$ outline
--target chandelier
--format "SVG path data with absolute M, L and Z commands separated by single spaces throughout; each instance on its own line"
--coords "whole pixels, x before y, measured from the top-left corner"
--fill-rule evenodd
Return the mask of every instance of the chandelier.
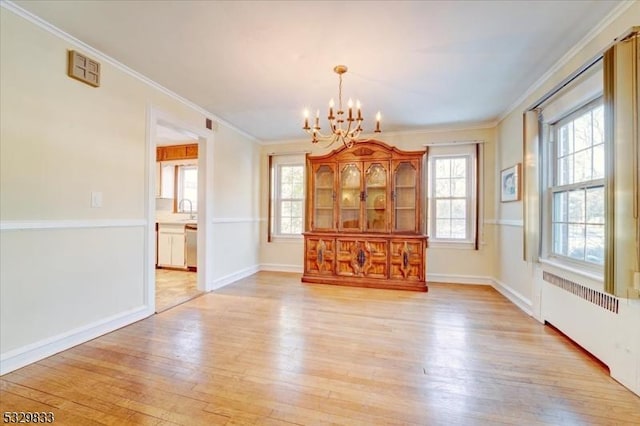
M 330 146 L 337 141 L 341 141 L 346 148 L 351 148 L 363 130 L 361 126 L 363 121 L 360 102 L 356 100 L 356 110 L 354 115 L 353 106 L 353 102 L 350 98 L 347 104 L 348 110 L 345 118 L 342 101 L 342 75 L 347 72 L 347 66 L 343 65 L 336 65 L 333 70 L 339 75 L 338 108 L 334 116 L 334 100 L 330 99 L 329 106 L 328 119 L 330 127 L 330 133 L 324 134 L 320 132 L 321 128 L 319 124 L 319 109 L 316 113 L 315 122 L 313 127 L 309 127 L 309 111 L 305 109 L 304 114 L 304 125 L 303 129 L 312 136 L 312 143 L 316 143 L 320 141 L 329 142 L 327 146 Z M 376 124 L 375 133 L 381 133 L 380 124 L 381 116 L 379 111 L 376 115 Z

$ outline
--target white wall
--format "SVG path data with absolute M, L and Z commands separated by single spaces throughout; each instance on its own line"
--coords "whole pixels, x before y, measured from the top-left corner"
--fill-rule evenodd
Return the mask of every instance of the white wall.
M 522 202 L 500 204 L 497 211 L 498 217 L 496 263 L 496 280 L 511 291 L 520 294 L 534 316 L 541 321 L 549 321 L 608 365 L 614 378 L 636 393 L 640 394 L 640 306 L 637 300 L 621 299 L 620 311 L 617 315 L 603 310 L 542 280 L 542 268 L 536 264 L 529 264 L 523 261 Z M 499 123 L 497 131 L 497 170 L 523 161 L 522 114 L 529 105 L 605 48 L 618 36 L 640 21 L 640 2 L 635 1 L 623 14 L 599 28 L 593 37 L 578 49 L 557 69 L 550 73 L 540 86 L 531 93 Z M 544 266 L 547 270 L 591 288 L 603 289 L 602 283 L 595 283 L 581 276 Z
M 383 133 L 366 136 L 380 140 L 404 150 L 423 150 L 426 144 L 459 141 L 484 141 L 484 183 L 483 188 L 484 202 L 482 215 L 486 224 L 482 227 L 481 245 L 479 250 L 461 249 L 427 248 L 427 281 L 483 283 L 490 283 L 493 276 L 495 244 L 494 233 L 495 219 L 495 129 L 484 127 L 456 130 L 440 130 L 406 133 Z M 291 242 L 267 242 L 268 171 L 267 158 L 270 153 L 286 153 L 310 151 L 314 156 L 338 148 L 336 144 L 328 149 L 321 150 L 322 143 L 312 144 L 308 138 L 300 141 L 266 145 L 262 147 L 261 168 L 262 183 L 261 196 L 261 215 L 264 219 L 260 231 L 260 258 L 263 268 L 276 270 L 303 271 L 303 241 Z
M 153 108 L 195 128 L 204 128 L 206 113 L 118 64 L 63 34 L 47 30 L 2 5 L 0 12 L 0 227 L 0 327 L 1 369 L 3 373 L 153 313 L 152 301 L 146 300 L 147 262 L 146 237 L 149 163 L 146 132 L 149 111 Z M 257 197 L 259 148 L 252 140 L 221 123 L 215 133 L 212 159 L 213 177 L 213 265 L 209 287 L 217 287 L 258 268 L 257 219 L 259 214 Z M 82 51 L 102 63 L 101 87 L 94 88 L 66 76 L 67 52 L 70 48 Z M 91 191 L 103 192 L 102 208 L 90 208 Z

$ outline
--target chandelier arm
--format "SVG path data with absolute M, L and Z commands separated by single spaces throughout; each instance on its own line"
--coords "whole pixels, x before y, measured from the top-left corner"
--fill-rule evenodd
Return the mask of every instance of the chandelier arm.
M 318 130 L 308 129 L 304 129 L 308 134 L 313 135 L 315 134 L 316 138 L 319 139 L 327 139 L 333 136 L 332 134 L 326 134 L 326 135 L 322 133 Z

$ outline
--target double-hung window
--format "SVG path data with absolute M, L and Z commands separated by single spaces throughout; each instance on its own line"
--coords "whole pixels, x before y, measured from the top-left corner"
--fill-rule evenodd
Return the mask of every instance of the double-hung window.
M 428 165 L 429 174 L 428 199 L 428 220 L 430 244 L 455 245 L 472 247 L 476 238 L 476 205 L 477 201 L 476 186 L 476 144 L 466 144 L 461 146 L 435 146 L 429 148 Z
M 548 199 L 550 206 L 550 241 L 548 245 L 549 255 L 562 261 L 577 262 L 581 264 L 601 266 L 604 262 L 605 230 L 605 184 L 604 179 L 605 151 L 604 108 L 601 97 L 550 125 L 549 166 L 550 174 L 549 178 Z
M 272 171 L 272 233 L 275 236 L 286 237 L 300 237 L 304 229 L 305 180 L 304 157 L 298 156 L 278 156 L 273 158 Z

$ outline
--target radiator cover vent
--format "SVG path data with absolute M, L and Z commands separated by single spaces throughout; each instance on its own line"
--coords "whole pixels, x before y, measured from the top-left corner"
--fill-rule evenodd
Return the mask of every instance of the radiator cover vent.
M 565 290 L 585 300 L 612 312 L 618 315 L 619 301 L 620 300 L 615 297 L 600 291 L 595 290 L 545 271 L 543 274 L 543 280 Z

